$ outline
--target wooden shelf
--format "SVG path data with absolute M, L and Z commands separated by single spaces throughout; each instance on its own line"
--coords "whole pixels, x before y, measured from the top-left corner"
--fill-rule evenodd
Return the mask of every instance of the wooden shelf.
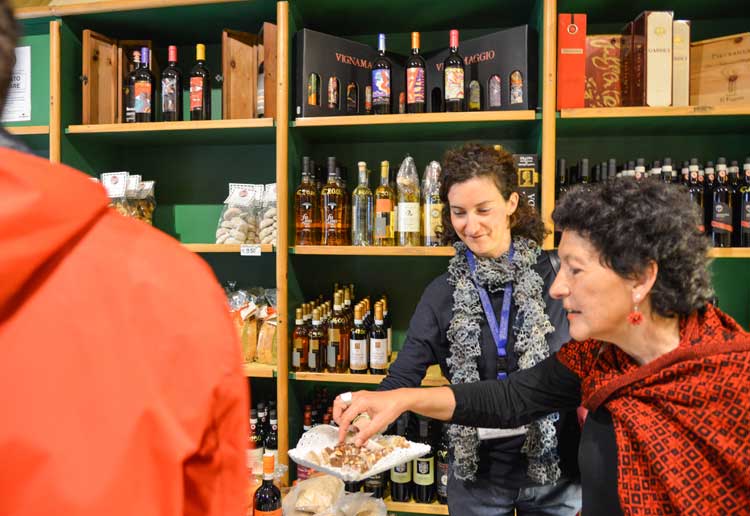
M 395 502 L 389 497 L 384 500 L 387 508 L 390 511 L 403 512 L 407 513 L 428 514 L 449 515 L 448 506 L 434 502 L 430 504 L 425 504 L 414 502 Z
M 612 118 L 670 117 L 707 116 L 725 116 L 738 115 L 750 116 L 750 104 L 731 106 L 698 106 L 676 107 L 629 107 L 564 109 L 560 111 L 560 118 L 567 119 Z
M 536 112 L 532 110 L 520 110 L 516 111 L 482 111 L 478 112 L 368 115 L 298 118 L 290 124 L 309 141 L 330 143 L 330 141 L 363 142 L 454 140 L 481 139 L 485 138 L 504 139 L 527 138 L 532 134 L 538 120 Z
M 50 131 L 48 124 L 43 126 L 6 126 L 5 128 L 9 133 L 17 136 L 34 135 L 48 135 Z
M 290 372 L 290 378 L 303 381 L 363 384 L 379 384 L 387 375 L 365 374 L 335 373 L 299 372 Z M 429 368 L 421 385 L 425 387 L 433 387 L 449 385 L 448 379 L 442 376 L 439 366 L 434 365 Z
M 231 144 L 254 143 L 273 143 L 275 137 L 274 120 L 269 118 L 220 120 L 109 124 L 71 125 L 66 130 L 67 135 L 77 138 L 93 139 L 98 142 L 124 144 L 151 144 L 155 145 L 174 144 Z
M 74 0 L 66 1 L 46 1 L 43 5 L 16 8 L 14 13 L 17 18 L 22 19 L 45 17 L 57 17 L 107 12 L 117 12 L 152 8 L 175 7 L 220 3 L 238 2 L 242 0 L 92 0 L 84 2 Z
M 713 258 L 750 258 L 750 248 L 714 248 L 709 251 L 709 256 Z
M 256 363 L 243 363 L 243 371 L 246 377 L 263 378 L 272 378 L 276 376 L 276 372 L 277 370 L 276 366 L 269 365 Z
M 429 247 L 394 247 L 358 246 L 298 246 L 290 248 L 291 253 L 299 255 L 325 255 L 348 256 L 419 256 L 444 257 L 450 257 L 455 255 L 455 249 L 449 246 Z
M 198 244 L 192 243 L 190 244 L 182 244 L 188 249 L 196 253 L 233 253 L 240 254 L 241 245 L 211 244 Z M 265 244 L 260 246 L 261 248 L 261 253 L 274 253 L 274 246 L 270 244 Z

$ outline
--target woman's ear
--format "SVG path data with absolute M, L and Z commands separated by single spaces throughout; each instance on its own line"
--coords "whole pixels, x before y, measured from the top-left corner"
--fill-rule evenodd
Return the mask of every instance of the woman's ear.
M 516 211 L 518 207 L 520 200 L 519 194 L 516 192 L 512 192 L 509 197 L 507 203 L 507 209 L 508 207 L 507 213 L 509 216 L 513 215 Z
M 641 272 L 634 280 L 632 291 L 633 291 L 633 303 L 637 304 L 649 295 L 655 283 L 658 273 L 658 265 L 655 261 L 651 260 Z

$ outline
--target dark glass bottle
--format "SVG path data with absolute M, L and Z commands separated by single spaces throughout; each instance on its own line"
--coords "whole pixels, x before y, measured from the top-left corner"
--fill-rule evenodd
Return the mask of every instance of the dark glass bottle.
M 384 498 L 386 485 L 387 481 L 387 472 L 383 472 L 365 479 L 364 484 L 364 492 L 371 493 L 374 498 Z
M 370 370 L 371 374 L 386 374 L 387 364 L 387 332 L 383 325 L 383 320 L 382 305 L 379 303 L 375 303 L 375 311 L 374 324 L 370 332 L 370 350 L 369 354 Z
M 385 55 L 386 47 L 385 34 L 380 33 L 378 36 L 378 57 L 373 64 L 371 75 L 372 95 L 372 109 L 374 114 L 390 114 L 392 101 L 391 62 Z
M 323 353 L 326 348 L 327 342 L 326 334 L 321 325 L 321 313 L 319 308 L 313 309 L 312 322 L 312 329 L 309 334 L 308 370 L 314 372 L 323 372 Z
M 712 205 L 712 192 L 715 185 L 716 169 L 713 161 L 708 161 L 705 167 L 703 181 L 702 183 L 704 195 L 704 218 L 706 222 L 706 230 L 708 235 L 710 232 L 710 222 L 712 218 L 712 214 L 713 210 Z
M 646 171 L 645 162 L 645 158 L 637 158 L 635 168 L 634 167 L 635 175 L 635 179 L 638 181 L 644 180 Z
M 149 68 L 150 58 L 149 47 L 141 47 L 141 54 L 140 63 L 135 72 L 134 97 L 135 122 L 151 122 L 155 121 L 154 95 L 155 95 L 155 79 Z
M 393 467 L 390 472 L 390 489 L 391 499 L 396 502 L 408 502 L 411 500 L 412 484 L 412 461 Z M 398 419 L 396 425 L 396 432 L 398 436 L 407 437 L 407 432 L 409 413 L 404 413 Z
M 345 482 L 345 491 L 349 493 L 357 493 L 361 491 L 362 487 L 362 481 L 349 481 Z
M 743 165 L 743 177 L 738 189 L 738 203 L 740 207 L 739 224 L 740 241 L 739 247 L 750 247 L 750 157 L 747 157 Z
M 732 217 L 734 228 L 732 235 L 732 247 L 740 247 L 741 231 L 741 226 L 740 222 L 741 218 L 740 193 L 740 178 L 738 161 L 732 160 L 728 169 L 728 181 L 732 199 L 732 206 L 733 210 Z
M 266 437 L 268 433 L 268 414 L 266 404 L 263 402 L 259 402 L 257 406 L 259 435 L 260 435 L 262 443 L 265 443 Z
M 424 455 L 414 460 L 413 472 L 414 478 L 414 498 L 417 503 L 433 503 L 435 496 L 435 457 L 433 448 L 430 441 L 430 424 L 429 419 L 419 418 L 419 435 L 418 442 L 429 445 L 431 449 Z
M 617 163 L 616 159 L 612 158 L 609 158 L 607 162 L 608 174 L 608 179 L 611 180 L 616 178 L 617 176 Z
M 458 30 L 450 30 L 450 52 L 444 63 L 444 91 L 444 103 L 446 112 L 459 112 L 465 110 L 464 103 L 465 94 L 464 71 L 464 59 L 458 54 L 459 34 Z
M 667 182 L 667 177 L 670 177 L 670 181 L 673 168 L 673 164 L 670 157 L 666 157 L 663 161 L 661 171 L 661 177 L 657 179 L 659 179 L 663 182 Z
M 275 461 L 278 460 L 278 421 L 276 409 L 270 409 L 269 414 L 269 426 L 268 431 L 265 437 L 264 446 L 266 453 L 272 453 Z
M 733 211 L 733 201 L 731 193 L 731 188 L 728 182 L 728 173 L 725 167 L 717 171 L 716 184 L 712 191 L 712 213 L 710 234 L 712 243 L 714 247 L 731 247 L 733 227 L 732 219 Z
M 168 65 L 163 71 L 161 77 L 161 109 L 163 121 L 179 121 L 183 120 L 182 82 L 182 73 L 177 64 L 177 47 L 171 44 L 168 48 Z
M 584 188 L 588 189 L 591 182 L 591 178 L 590 163 L 588 158 L 582 158 L 579 163 L 580 184 L 585 185 Z
M 698 180 L 699 174 L 698 170 L 690 170 L 689 182 L 687 186 L 689 196 L 692 202 L 695 203 L 698 208 L 699 214 L 699 220 L 700 220 L 698 228 L 701 233 L 705 233 L 705 214 L 703 204 L 704 203 L 703 188 Z
M 190 87 L 190 120 L 211 120 L 211 79 L 209 70 L 205 65 L 205 45 L 201 44 L 196 44 L 196 63 L 190 73 L 189 83 Z
M 447 489 L 449 473 L 449 467 L 448 425 L 443 423 L 442 427 L 440 443 L 436 455 L 436 489 L 438 502 L 442 504 L 447 504 L 448 498 Z
M 557 186 L 555 194 L 556 201 L 560 201 L 568 191 L 567 164 L 565 158 L 559 158 L 557 162 Z M 554 245 L 558 247 L 561 237 L 561 232 L 556 227 L 554 237 Z
M 253 512 L 255 516 L 277 516 L 281 514 L 282 505 L 280 490 L 273 484 L 275 464 L 274 455 L 270 453 L 266 453 L 263 457 L 263 474 L 264 476 L 262 485 L 255 491 L 253 506 Z
M 365 374 L 368 370 L 368 333 L 363 323 L 363 306 L 358 304 L 354 309 L 354 325 L 351 330 L 349 343 L 350 351 L 350 371 L 354 374 Z
M 257 411 L 254 409 L 250 409 L 250 432 L 248 440 L 247 453 L 249 462 L 254 471 L 261 471 L 262 465 L 262 457 L 264 452 L 262 439 L 259 432 Z
M 424 59 L 419 55 L 420 43 L 420 32 L 411 32 L 411 42 L 412 52 L 407 61 L 405 66 L 406 80 L 406 107 L 407 113 L 421 113 L 425 112 L 426 77 L 426 67 Z
M 135 114 L 135 87 L 136 73 L 139 67 L 140 67 L 141 55 L 140 51 L 133 51 L 133 67 L 127 75 L 123 85 L 123 123 L 133 123 L 136 121 Z

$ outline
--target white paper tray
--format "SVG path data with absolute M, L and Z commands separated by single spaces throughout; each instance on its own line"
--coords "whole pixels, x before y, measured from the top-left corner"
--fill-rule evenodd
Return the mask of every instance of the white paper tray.
M 288 455 L 298 464 L 323 472 L 330 474 L 345 481 L 358 481 L 389 470 L 396 466 L 413 460 L 429 452 L 430 445 L 408 441 L 408 448 L 397 448 L 374 464 L 372 468 L 363 474 L 358 471 L 317 464 L 307 459 L 308 452 L 313 451 L 319 455 L 327 447 L 334 447 L 338 442 L 338 427 L 327 425 L 317 425 L 302 436 L 296 448 L 289 450 Z

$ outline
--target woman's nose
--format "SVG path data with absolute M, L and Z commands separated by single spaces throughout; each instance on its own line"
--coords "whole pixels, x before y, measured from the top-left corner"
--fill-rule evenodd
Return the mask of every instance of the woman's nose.
M 550 296 L 554 299 L 562 299 L 569 295 L 569 290 L 565 281 L 563 277 L 565 275 L 562 273 L 558 273 L 555 278 L 549 290 Z

